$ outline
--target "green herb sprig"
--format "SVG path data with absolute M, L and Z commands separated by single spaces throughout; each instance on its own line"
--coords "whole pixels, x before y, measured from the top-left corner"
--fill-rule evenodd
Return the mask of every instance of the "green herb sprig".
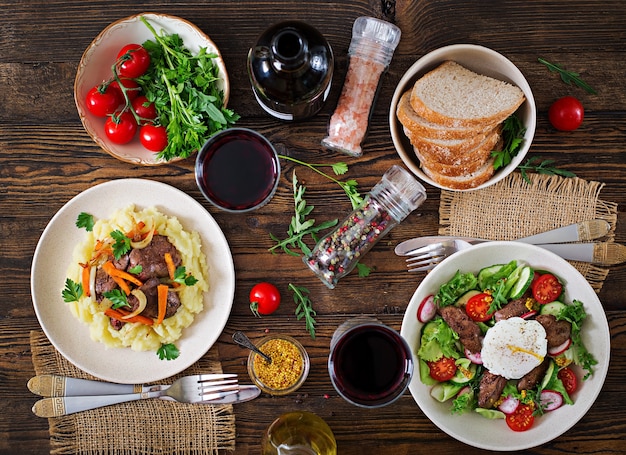
M 528 184 L 532 183 L 528 175 L 529 170 L 540 174 L 549 175 L 556 175 L 568 178 L 576 177 L 575 173 L 552 166 L 555 161 L 550 159 L 543 159 L 540 157 L 533 157 L 528 159 L 525 163 L 518 166 L 521 174 L 524 179 Z
M 173 360 L 179 357 L 180 353 L 179 349 L 172 343 L 168 343 L 166 344 L 162 344 L 158 349 L 156 353 L 160 360 Z
M 304 195 L 306 187 L 299 184 L 295 171 L 294 170 L 292 179 L 293 187 L 294 203 L 295 213 L 292 217 L 287 233 L 288 237 L 282 240 L 270 232 L 270 237 L 278 243 L 268 250 L 274 253 L 276 249 L 280 248 L 286 253 L 293 256 L 299 256 L 300 254 L 291 248 L 299 248 L 306 255 L 311 255 L 311 250 L 303 240 L 308 234 L 317 242 L 316 234 L 321 231 L 337 225 L 338 219 L 331 220 L 315 225 L 315 219 L 306 219 L 315 207 L 311 205 L 307 205 Z
M 112 308 L 115 309 L 129 307 L 131 306 L 128 302 L 126 294 L 119 289 L 114 289 L 103 293 L 103 296 L 110 300 L 112 303 Z
M 580 74 L 572 71 L 565 70 L 562 66 L 558 64 L 552 63 L 542 58 L 538 58 L 538 61 L 543 64 L 552 72 L 558 73 L 560 76 L 562 81 L 569 85 L 573 84 L 583 89 L 591 94 L 597 94 L 596 90 L 587 84 L 580 76 Z
M 491 156 L 495 158 L 493 166 L 495 170 L 497 170 L 510 164 L 512 160 L 518 153 L 523 142 L 526 129 L 519 118 L 515 115 L 511 115 L 504 121 L 502 131 L 503 146 L 502 150 L 496 150 L 491 152 Z
M 83 289 L 82 284 L 74 282 L 72 279 L 67 278 L 65 283 L 65 287 L 62 292 L 62 296 L 64 301 L 68 303 L 71 302 L 76 302 L 82 297 L 83 293 Z
M 79 228 L 85 228 L 87 232 L 91 232 L 93 230 L 94 224 L 94 220 L 92 215 L 85 212 L 81 212 L 78 216 L 75 225 Z
M 294 293 L 293 297 L 296 305 L 295 313 L 297 320 L 305 319 L 305 326 L 312 339 L 315 339 L 315 326 L 316 322 L 315 317 L 317 313 L 312 307 L 312 303 L 309 297 L 309 290 L 306 288 L 297 286 L 291 283 L 287 287 Z
M 112 246 L 114 256 L 117 261 L 125 254 L 131 250 L 131 239 L 118 229 L 114 231 L 110 232 L 110 235 L 115 242 Z
M 219 79 L 219 69 L 213 60 L 219 56 L 214 53 L 209 53 L 206 48 L 201 48 L 197 55 L 193 55 L 184 45 L 182 38 L 176 34 L 157 33 L 153 26 L 142 16 L 142 21 L 154 36 L 155 41 L 149 40 L 143 43 L 151 58 L 151 64 L 146 74 L 137 79 L 148 100 L 155 103 L 161 124 L 167 127 L 168 145 L 164 150 L 158 153 L 157 157 L 167 160 L 177 157 L 185 158 L 201 147 L 209 136 L 234 124 L 241 117 L 224 106 L 224 96 L 217 83 Z

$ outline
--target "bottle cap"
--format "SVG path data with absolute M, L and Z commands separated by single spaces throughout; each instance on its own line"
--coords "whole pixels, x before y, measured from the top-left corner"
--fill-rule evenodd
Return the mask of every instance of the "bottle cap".
M 381 63 L 385 66 L 389 65 L 396 47 L 400 41 L 401 31 L 398 27 L 386 21 L 371 17 L 363 16 L 356 19 L 353 25 L 352 39 L 349 51 L 350 55 L 365 55 Z

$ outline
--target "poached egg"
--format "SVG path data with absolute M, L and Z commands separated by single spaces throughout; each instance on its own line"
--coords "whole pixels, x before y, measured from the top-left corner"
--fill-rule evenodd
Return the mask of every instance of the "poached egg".
M 483 364 L 491 373 L 499 375 L 509 379 L 520 379 L 543 361 L 547 353 L 547 341 L 545 329 L 540 323 L 534 320 L 526 320 L 519 317 L 513 317 L 496 323 L 485 335 L 481 353 Z

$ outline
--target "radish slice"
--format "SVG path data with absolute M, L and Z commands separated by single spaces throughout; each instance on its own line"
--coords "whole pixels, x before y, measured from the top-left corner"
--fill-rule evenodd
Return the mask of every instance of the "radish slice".
M 437 308 L 434 302 L 434 295 L 430 295 L 423 299 L 419 306 L 417 311 L 417 315 L 418 321 L 424 323 L 429 321 L 436 315 Z
M 471 387 L 469 386 L 465 386 L 457 393 L 457 397 L 461 396 L 461 395 L 469 393 L 473 393 Z
M 474 353 L 470 352 L 469 350 L 465 349 L 465 357 L 475 364 L 482 365 L 483 361 L 482 360 L 481 354 L 480 352 Z
M 529 319 L 536 315 L 538 312 L 534 310 L 530 310 L 532 311 L 529 311 L 520 316 L 523 319 Z
M 557 356 L 565 352 L 570 346 L 572 342 L 571 338 L 568 338 L 565 342 L 558 346 L 551 348 L 547 351 L 550 356 Z
M 509 395 L 498 407 L 499 410 L 505 414 L 513 414 L 516 410 L 518 407 L 520 402 L 518 398 Z
M 540 395 L 540 402 L 544 411 L 551 411 L 556 409 L 560 407 L 563 403 L 563 397 L 561 393 L 557 391 L 553 390 L 543 390 Z

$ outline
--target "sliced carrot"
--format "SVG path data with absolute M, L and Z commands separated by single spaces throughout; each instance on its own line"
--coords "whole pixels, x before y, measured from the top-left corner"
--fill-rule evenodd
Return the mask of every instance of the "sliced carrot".
M 158 314 L 156 322 L 158 324 L 162 323 L 165 317 L 166 312 L 167 308 L 167 301 L 168 293 L 169 289 L 167 285 L 161 284 L 157 286 L 158 310 Z
M 82 282 L 83 291 L 84 295 L 88 297 L 91 296 L 90 287 L 90 271 L 91 267 L 87 264 L 80 264 L 82 268 L 81 280 Z
M 131 291 L 130 287 L 126 281 L 120 277 L 116 276 L 111 276 L 111 277 L 119 287 L 123 290 L 126 295 L 130 295 Z
M 130 322 L 139 323 L 151 326 L 155 323 L 152 319 L 144 316 L 138 315 L 127 319 L 123 319 L 123 317 L 131 313 L 124 310 L 118 309 L 109 308 L 104 311 L 105 315 L 111 318 L 116 319 L 122 322 Z
M 138 278 L 131 274 L 122 270 L 116 268 L 110 260 L 102 266 L 106 273 L 113 277 L 119 277 L 136 285 L 136 286 L 140 286 L 143 284 Z
M 145 228 L 145 222 L 141 221 L 140 221 L 130 230 L 126 235 L 128 238 L 133 239 L 136 235 L 141 235 L 141 231 Z
M 173 259 L 171 253 L 164 253 L 164 259 L 166 263 L 169 277 L 173 284 L 173 286 L 177 286 L 179 284 L 174 282 L 175 276 L 176 267 L 173 261 Z

